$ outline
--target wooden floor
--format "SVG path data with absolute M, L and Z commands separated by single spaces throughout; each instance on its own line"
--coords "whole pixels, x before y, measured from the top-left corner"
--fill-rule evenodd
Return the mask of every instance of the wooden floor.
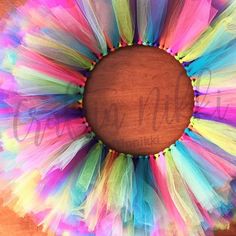
M 86 89 L 85 99 L 84 101 L 87 112 L 87 117 L 94 130 L 107 144 L 116 149 L 123 152 L 134 153 L 151 153 L 159 151 L 168 146 L 181 136 L 184 128 L 188 125 L 193 106 L 193 93 L 190 81 L 180 64 L 167 54 L 159 49 L 142 47 L 122 49 L 110 55 L 99 63 L 89 79 Z M 7 208 L 3 207 L 0 210 L 0 236 L 39 236 L 44 235 L 39 227 L 35 225 L 30 217 L 21 218 Z M 0 0 L 0 12 L 1 17 L 15 5 L 19 5 L 24 1 L 4 0 Z M 232 225 L 229 231 L 216 232 L 215 235 L 220 236 L 231 236 L 236 235 L 236 228 Z

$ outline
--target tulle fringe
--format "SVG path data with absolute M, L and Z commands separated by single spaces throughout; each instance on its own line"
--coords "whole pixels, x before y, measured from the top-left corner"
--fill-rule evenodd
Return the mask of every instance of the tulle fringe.
M 236 148 L 235 142 L 236 138 L 235 70 L 235 2 L 212 0 L 191 1 L 143 0 L 104 0 L 94 1 L 32 0 L 1 21 L 0 54 L 0 151 L 1 155 L 0 170 L 1 189 L 8 193 L 4 202 L 20 215 L 31 214 L 44 231 L 53 231 L 55 235 L 101 235 L 134 236 L 211 235 L 215 228 L 227 229 L 235 208 Z M 182 63 L 192 81 L 195 97 L 195 105 L 193 115 L 189 126 L 179 140 L 169 148 L 157 154 L 146 156 L 135 156 L 118 153 L 104 145 L 91 130 L 85 118 L 82 103 L 83 93 L 87 75 L 101 58 L 117 48 L 137 44 L 159 47 L 171 54 Z

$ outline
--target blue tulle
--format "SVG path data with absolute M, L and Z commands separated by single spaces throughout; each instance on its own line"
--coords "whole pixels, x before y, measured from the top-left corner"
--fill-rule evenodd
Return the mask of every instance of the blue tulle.
M 134 224 L 136 228 L 145 229 L 145 233 L 151 230 L 154 226 L 156 221 L 157 215 L 155 211 L 157 208 L 158 201 L 157 200 L 157 193 L 155 192 L 154 185 L 154 181 L 150 167 L 148 159 L 139 158 L 137 160 L 135 172 L 135 177 L 137 185 L 134 201 L 134 206 L 133 204 L 134 212 Z
M 214 166 L 205 159 L 201 157 L 201 154 L 199 154 L 195 153 L 192 149 L 188 148 L 187 141 L 186 143 L 178 142 L 178 146 L 187 154 L 198 167 L 202 172 L 207 179 L 212 185 L 213 187 L 218 188 L 223 187 L 225 183 L 228 179 L 226 175 L 225 177 L 224 174 L 219 172 Z
M 219 208 L 224 202 L 224 199 L 219 195 L 215 191 L 213 187 L 204 174 L 200 168 L 194 161 L 191 157 L 190 155 L 181 143 L 180 141 L 177 141 L 175 146 L 172 146 L 171 151 L 172 156 L 174 161 L 181 175 L 188 185 L 190 189 L 196 197 L 201 204 L 208 210 L 211 211 L 215 208 Z
M 189 77 L 199 76 L 206 71 L 210 72 L 218 69 L 226 68 L 235 64 L 236 58 L 236 43 L 235 45 L 236 40 L 232 40 L 229 44 L 225 45 L 218 49 L 212 52 L 206 54 L 192 62 L 186 69 L 187 73 Z
M 147 31 L 146 33 L 148 42 L 154 43 L 157 42 L 160 36 L 161 30 L 162 30 L 165 19 L 167 12 L 168 0 L 160 0 L 158 1 L 154 0 L 150 0 L 151 9 L 149 10 L 151 11 L 150 13 L 151 17 L 148 18 L 148 24 Z M 158 9 L 158 13 L 157 15 L 156 9 Z

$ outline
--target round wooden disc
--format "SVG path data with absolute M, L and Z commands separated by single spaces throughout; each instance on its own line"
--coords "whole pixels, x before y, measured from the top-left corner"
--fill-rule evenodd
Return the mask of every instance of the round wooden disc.
M 85 88 L 84 105 L 88 122 L 94 131 L 102 141 L 114 150 L 125 153 L 138 154 L 147 154 L 156 153 L 168 147 L 180 137 L 187 126 L 192 115 L 194 97 L 191 82 L 181 64 L 173 57 L 164 51 L 158 48 L 141 46 L 133 46 L 119 49 L 101 60 L 89 77 Z

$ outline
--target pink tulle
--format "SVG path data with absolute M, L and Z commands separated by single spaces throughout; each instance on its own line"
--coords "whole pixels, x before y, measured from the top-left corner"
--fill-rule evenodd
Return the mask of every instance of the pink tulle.
M 173 201 L 170 195 L 170 193 L 167 187 L 168 186 L 167 181 L 168 177 L 167 176 L 166 169 L 166 165 L 165 156 L 161 153 L 159 157 L 158 156 L 158 161 L 155 161 L 152 157 L 150 160 L 151 168 L 152 168 L 155 179 L 158 185 L 164 201 L 164 203 L 167 207 L 169 215 L 172 219 L 170 219 L 179 223 L 177 224 L 183 228 L 184 228 L 185 224 Z

